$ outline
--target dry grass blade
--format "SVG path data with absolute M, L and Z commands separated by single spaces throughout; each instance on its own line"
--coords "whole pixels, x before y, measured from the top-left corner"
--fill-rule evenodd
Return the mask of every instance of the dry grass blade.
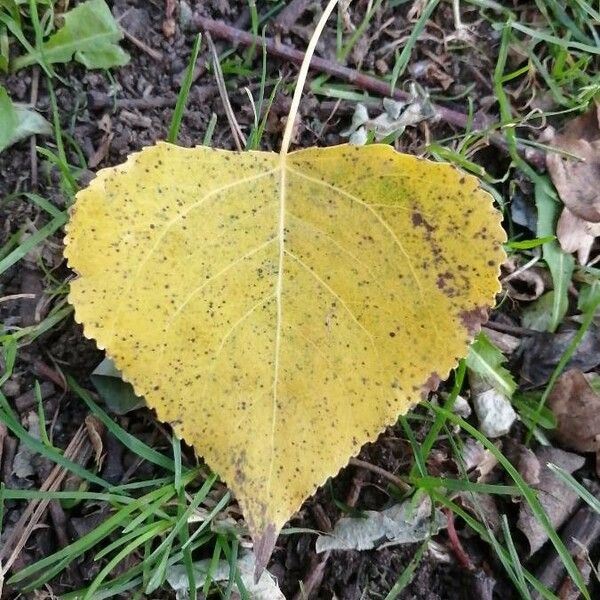
M 233 137 L 237 150 L 240 151 L 246 146 L 246 139 L 237 120 L 229 99 L 217 51 L 209 33 L 207 31 L 206 36 L 211 53 L 212 64 L 218 89 L 225 111 L 226 115 Z
M 50 497 L 46 499 L 37 499 L 31 500 L 23 512 L 10 535 L 0 550 L 1 578 L 5 575 L 14 563 L 34 530 L 42 518 L 51 501 Z M 93 454 L 92 444 L 86 432 L 86 426 L 82 425 L 74 435 L 64 453 L 64 457 L 85 466 Z M 56 465 L 41 486 L 40 491 L 52 492 L 59 489 L 68 473 L 63 467 Z

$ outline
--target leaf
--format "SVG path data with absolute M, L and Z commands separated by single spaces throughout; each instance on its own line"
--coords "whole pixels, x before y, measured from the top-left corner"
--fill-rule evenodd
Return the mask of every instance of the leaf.
M 382 511 L 365 511 L 365 518 L 342 517 L 336 524 L 331 534 L 321 535 L 317 538 L 315 548 L 318 553 L 330 550 L 366 550 L 378 547 L 419 542 L 436 534 L 442 529 L 446 527 L 446 519 L 443 513 L 437 508 L 432 510 L 430 496 L 424 496 L 422 500 L 417 506 L 413 506 L 410 499 Z
M 50 124 L 39 114 L 33 110 L 12 102 L 4 87 L 0 86 L 0 153 L 11 145 L 32 135 L 39 134 L 50 134 L 52 131 Z
M 233 152 L 202 147 L 189 149 L 161 143 L 130 156 L 124 165 L 102 170 L 88 188 L 78 193 L 67 232 L 65 255 L 80 277 L 72 283 L 70 297 L 87 336 L 96 339 L 137 392 L 228 483 L 242 506 L 260 561 L 270 554 L 277 533 L 307 496 L 415 403 L 453 368 L 466 351 L 497 291 L 505 235 L 489 195 L 478 187 L 478 180 L 451 167 L 400 154 L 388 146 L 310 148 L 291 153 Z
M 592 222 L 582 219 L 566 207 L 564 207 L 558 221 L 556 231 L 558 240 L 563 251 L 567 253 L 577 253 L 577 259 L 580 264 L 587 264 L 595 240 L 600 234 L 600 222 Z
M 528 305 L 523 309 L 521 323 L 524 328 L 531 329 L 537 331 L 543 332 L 548 330 L 552 316 L 552 309 L 554 305 L 554 300 L 555 290 L 550 290 Z
M 549 241 L 542 246 L 543 257 L 551 273 L 554 289 L 553 302 L 550 320 L 547 331 L 554 332 L 561 322 L 568 308 L 568 289 L 574 267 L 574 258 L 563 251 L 557 241 Z M 547 178 L 539 176 L 535 180 L 535 200 L 538 213 L 537 236 L 541 237 L 554 236 L 559 206 L 555 199 L 554 195 Z
M 506 362 L 506 358 L 502 353 L 487 337 L 484 333 L 479 333 L 470 348 L 466 359 L 467 367 L 473 372 L 478 375 L 481 380 L 508 398 L 510 398 L 516 389 L 516 384 L 512 375 L 502 364 Z
M 548 446 L 538 448 L 535 452 L 541 466 L 539 483 L 533 487 L 541 505 L 554 529 L 558 530 L 565 521 L 571 514 L 578 500 L 578 495 L 548 467 L 548 463 L 552 463 L 564 469 L 570 474 L 584 466 L 585 459 L 578 455 Z M 548 539 L 548 530 L 541 522 L 529 503 L 521 503 L 517 526 L 525 535 L 529 543 L 529 555 L 533 554 L 543 546 Z
M 42 49 L 16 58 L 13 62 L 13 69 L 17 70 L 36 63 L 48 64 L 57 63 L 66 63 L 74 59 L 89 69 L 106 69 L 127 64 L 130 56 L 116 43 L 124 37 L 109 8 L 104 0 L 87 0 L 64 14 L 64 25 L 43 44 Z
M 133 410 L 135 410 L 145 405 L 144 400 L 135 394 L 134 390 L 130 383 L 123 381 L 122 375 L 116 367 L 110 358 L 105 358 L 94 370 L 90 376 L 92 382 L 106 405 L 111 412 L 118 415 L 123 415 Z
M 582 220 L 595 223 L 600 222 L 600 196 L 597 191 L 600 184 L 600 103 L 592 100 L 589 110 L 569 121 L 562 132 L 553 136 L 550 144 L 563 153 L 550 152 L 546 153 L 546 162 L 549 173 L 562 201 L 571 212 Z
M 240 558 L 236 564 L 237 573 L 244 587 L 252 600 L 286 600 L 273 576 L 267 572 L 263 572 L 258 582 L 254 582 L 254 576 L 256 561 L 254 554 L 248 553 Z M 167 580 L 175 592 L 177 600 L 189 598 L 189 583 L 185 565 L 177 564 L 169 567 L 168 571 Z M 193 563 L 197 589 L 202 587 L 211 568 L 211 559 L 205 559 Z M 216 567 L 211 574 L 212 581 L 219 583 L 228 581 L 230 577 L 230 563 L 225 560 L 221 560 L 216 563 Z M 236 585 L 234 589 L 238 590 Z
M 556 438 L 562 446 L 581 452 L 597 452 L 600 448 L 600 394 L 591 386 L 587 377 L 580 370 L 572 369 L 563 373 L 556 383 L 548 399 L 548 406 L 556 416 L 558 422 L 555 434 Z

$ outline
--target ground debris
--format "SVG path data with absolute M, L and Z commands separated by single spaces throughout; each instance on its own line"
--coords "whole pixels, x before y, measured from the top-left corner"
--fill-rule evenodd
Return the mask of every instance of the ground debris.
M 522 356 L 521 377 L 524 385 L 528 387 L 537 387 L 545 384 L 577 332 L 573 330 L 556 333 L 539 332 L 524 339 L 520 351 Z M 600 364 L 600 330 L 593 325 L 584 335 L 568 364 L 566 368 L 577 368 L 584 372 L 591 370 Z
M 540 464 L 539 483 L 532 486 L 537 492 L 539 500 L 553 527 L 557 530 L 568 519 L 579 499 L 578 495 L 556 475 L 548 468 L 547 464 L 552 463 L 571 473 L 581 468 L 585 462 L 584 457 L 552 447 L 540 447 L 535 451 L 535 455 Z M 545 529 L 533 512 L 529 504 L 524 502 L 521 506 L 517 526 L 525 535 L 529 543 L 530 556 L 538 551 L 548 539 Z
M 546 159 L 548 171 L 565 207 L 560 217 L 557 229 L 557 237 L 564 252 L 577 253 L 580 264 L 587 263 L 594 240 L 600 233 L 600 155 L 600 104 L 593 102 L 590 110 L 568 122 L 562 131 L 552 137 L 549 143 L 561 152 L 548 153 Z
M 431 535 L 436 533 L 445 526 L 446 519 L 439 509 L 435 509 L 432 516 L 431 499 L 426 495 L 417 506 L 413 505 L 410 500 L 381 511 L 365 511 L 365 518 L 342 517 L 336 524 L 331 534 L 318 536 L 316 543 L 316 552 L 323 552 L 329 550 L 367 550 L 377 546 L 382 547 L 398 544 L 412 543 L 422 540 Z
M 594 375 L 586 376 L 578 369 L 571 369 L 561 375 L 554 387 L 548 401 L 548 406 L 556 415 L 558 423 L 554 435 L 561 445 L 580 452 L 600 452 L 600 394 L 591 386 L 590 381 Z

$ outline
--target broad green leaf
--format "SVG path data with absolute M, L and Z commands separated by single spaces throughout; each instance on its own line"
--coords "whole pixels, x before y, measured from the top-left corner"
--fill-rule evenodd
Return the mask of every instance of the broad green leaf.
M 554 287 L 553 301 L 550 320 L 548 324 L 548 331 L 553 332 L 562 321 L 568 308 L 568 289 L 574 267 L 574 257 L 564 252 L 557 241 L 553 240 L 543 244 L 542 250 L 544 259 L 550 271 Z M 559 206 L 547 177 L 538 176 L 535 181 L 535 200 L 538 213 L 537 236 L 541 238 L 555 235 Z
M 87 0 L 64 14 L 64 25 L 43 44 L 42 48 L 16 58 L 13 62 L 13 69 L 17 70 L 35 63 L 48 64 L 70 62 L 73 58 L 89 69 L 106 69 L 127 64 L 129 56 L 118 44 L 123 35 L 109 8 L 104 0 Z
M 555 301 L 555 290 L 550 290 L 526 306 L 522 313 L 521 323 L 523 327 L 537 331 L 549 331 L 553 317 L 553 308 L 556 306 Z
M 260 554 L 271 549 L 276 533 L 312 492 L 388 425 L 417 402 L 467 354 L 468 347 L 496 293 L 505 235 L 490 196 L 479 188 L 477 180 L 450 167 L 398 153 L 389 146 L 311 148 L 291 153 L 235 152 L 199 147 L 188 149 L 162 143 L 130 156 L 126 164 L 101 171 L 90 186 L 78 194 L 66 237 L 66 256 L 79 277 L 72 284 L 70 298 L 87 336 L 95 339 L 147 403 L 226 481 L 239 500 Z
M 11 145 L 32 135 L 39 134 L 50 134 L 52 131 L 50 124 L 38 113 L 21 105 L 13 103 L 4 88 L 0 85 L 0 153 Z
M 475 341 L 471 346 L 466 361 L 467 367 L 493 388 L 510 399 L 516 388 L 516 384 L 512 375 L 506 368 L 501 365 L 506 362 L 506 358 L 498 348 L 489 340 L 485 334 L 479 333 Z
M 100 396 L 110 411 L 115 414 L 122 415 L 139 408 L 145 405 L 144 400 L 136 395 L 130 383 L 123 381 L 122 375 L 110 358 L 105 358 L 94 370 L 90 376 L 92 382 L 96 388 Z

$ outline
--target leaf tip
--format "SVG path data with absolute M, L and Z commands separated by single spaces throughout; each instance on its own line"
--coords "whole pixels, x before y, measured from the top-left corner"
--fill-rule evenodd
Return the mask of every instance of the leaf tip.
M 278 534 L 278 531 L 274 523 L 270 523 L 260 532 L 253 536 L 254 548 L 254 552 L 256 559 L 254 575 L 254 580 L 257 584 L 269 560 L 274 549 Z

